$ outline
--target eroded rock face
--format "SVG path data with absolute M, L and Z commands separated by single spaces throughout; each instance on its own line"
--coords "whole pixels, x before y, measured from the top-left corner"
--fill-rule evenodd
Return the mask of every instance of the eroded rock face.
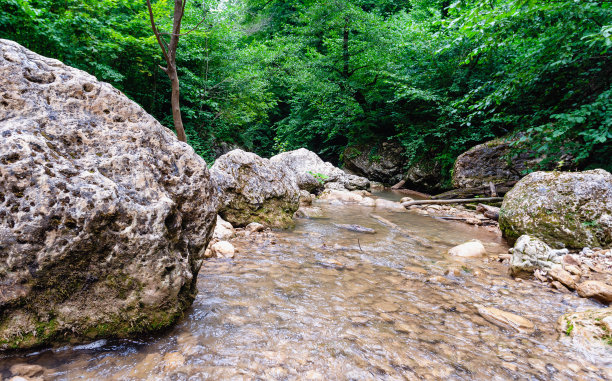
M 589 171 L 572 173 L 568 172 L 535 172 L 525 177 L 505 196 L 499 219 L 500 227 L 505 237 L 512 242 L 525 233 L 541 239 L 554 248 L 571 248 L 596 247 L 607 248 L 612 246 L 612 175 L 604 170 L 598 169 Z
M 510 181 L 518 181 L 522 176 L 522 172 L 533 167 L 540 161 L 526 152 L 515 157 L 509 157 L 511 149 L 509 140 L 496 139 L 476 146 L 465 152 L 458 157 L 455 162 L 453 174 L 453 186 L 456 188 L 465 188 L 478 187 L 491 182 L 495 184 Z
M 357 175 L 365 177 L 371 180 L 378 181 L 388 185 L 393 185 L 399 182 L 403 177 L 405 159 L 403 155 L 404 149 L 401 145 L 395 142 L 383 142 L 382 144 L 376 145 L 364 145 L 351 147 L 347 148 L 343 154 L 344 165 L 346 169 L 353 172 Z
M 80 341 L 105 337 L 124 337 L 165 327 L 175 322 L 192 302 L 196 292 L 196 278 L 214 226 L 218 201 L 206 164 L 188 145 L 179 142 L 171 132 L 113 87 L 84 72 L 36 54 L 11 41 L 0 40 L 0 157 L 0 349 L 23 348 L 52 344 L 58 341 Z
M 510 263 L 510 271 L 512 276 L 530 276 L 537 269 L 548 271 L 554 266 L 562 263 L 562 257 L 568 253 L 567 249 L 555 250 L 551 248 L 545 243 L 538 239 L 528 235 L 523 235 L 517 240 L 512 252 L 512 257 Z
M 221 195 L 221 207 L 219 213 L 221 217 L 236 227 L 243 227 L 252 222 L 258 222 L 268 227 L 285 228 L 293 225 L 293 215 L 299 207 L 299 189 L 296 175 L 285 166 L 260 157 L 253 153 L 238 150 L 234 150 L 220 157 L 211 168 L 211 173 L 217 184 Z

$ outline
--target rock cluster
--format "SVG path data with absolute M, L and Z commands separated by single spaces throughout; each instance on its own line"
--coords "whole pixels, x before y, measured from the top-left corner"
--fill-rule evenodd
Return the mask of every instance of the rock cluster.
M 77 341 L 106 337 L 124 337 L 165 327 L 175 322 L 192 302 L 196 291 L 196 280 L 215 221 L 218 199 L 205 162 L 186 144 L 179 142 L 172 133 L 119 91 L 88 74 L 36 54 L 13 42 L 0 39 L 0 237 L 0 349 L 33 347 L 66 340 Z

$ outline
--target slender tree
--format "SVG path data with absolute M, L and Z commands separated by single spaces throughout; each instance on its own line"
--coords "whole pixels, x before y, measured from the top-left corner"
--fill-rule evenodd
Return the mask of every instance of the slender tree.
M 187 0 L 174 0 L 173 25 L 170 35 L 170 42 L 168 43 L 161 35 L 165 33 L 160 32 L 156 25 L 150 0 L 147 0 L 147 4 L 150 18 L 151 26 L 163 54 L 166 64 L 166 68 L 159 66 L 168 76 L 171 82 L 171 105 L 175 130 L 180 141 L 186 142 L 187 140 L 182 120 L 180 108 L 180 90 L 176 64 L 176 54 L 178 46 L 182 19 L 184 15 Z

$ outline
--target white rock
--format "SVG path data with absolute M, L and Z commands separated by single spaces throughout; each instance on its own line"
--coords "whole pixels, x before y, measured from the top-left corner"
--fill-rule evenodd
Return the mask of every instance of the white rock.
M 247 231 L 252 233 L 264 231 L 265 227 L 264 225 L 256 222 L 254 222 L 249 224 L 248 224 L 245 229 Z
M 465 257 L 481 257 L 486 255 L 486 250 L 481 242 L 477 240 L 473 240 L 454 247 L 449 250 L 448 254 L 452 256 Z
M 220 241 L 213 244 L 210 248 L 213 256 L 219 258 L 234 258 L 235 254 L 235 248 L 230 242 L 226 241 Z
M 228 222 L 224 220 L 219 216 L 217 216 L 217 223 L 213 234 L 213 238 L 222 241 L 228 240 L 235 237 L 235 231 L 232 225 Z

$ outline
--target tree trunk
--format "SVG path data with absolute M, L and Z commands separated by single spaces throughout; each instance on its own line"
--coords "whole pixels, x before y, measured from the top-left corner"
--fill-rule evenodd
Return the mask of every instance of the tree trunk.
M 171 105 L 173 117 L 174 125 L 177 134 L 177 138 L 181 141 L 186 143 L 187 139 L 184 128 L 180 108 L 180 92 L 179 81 L 176 68 L 175 66 L 169 66 L 167 72 L 168 75 L 171 81 Z

